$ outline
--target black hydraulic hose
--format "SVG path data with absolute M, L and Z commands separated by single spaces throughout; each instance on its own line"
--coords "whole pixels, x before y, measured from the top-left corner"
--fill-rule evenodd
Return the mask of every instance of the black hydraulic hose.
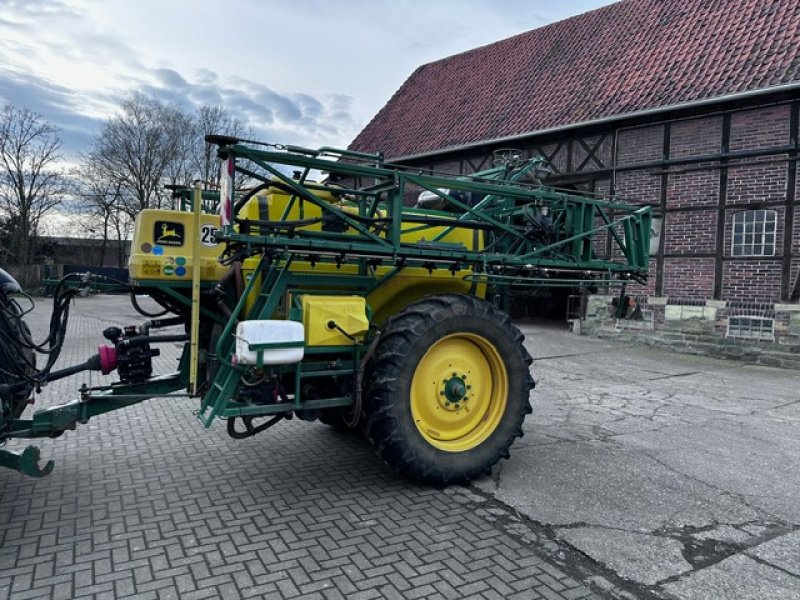
M 167 308 L 160 312 L 154 313 L 150 313 L 145 310 L 141 308 L 136 299 L 136 292 L 135 288 L 131 288 L 130 293 L 130 297 L 133 308 L 141 315 L 150 318 L 157 318 L 162 316 L 170 312 Z
M 273 188 L 290 195 L 298 196 L 297 190 L 283 181 L 275 180 L 271 180 L 271 181 L 263 183 L 250 190 L 235 203 L 233 207 L 233 215 L 238 214 L 239 212 L 252 197 L 260 192 Z
M 272 186 L 272 182 L 268 183 L 263 183 L 257 186 L 251 190 L 234 203 L 232 214 L 235 215 L 242 209 L 248 200 L 258 193 L 267 189 Z
M 38 385 L 62 379 L 81 372 L 89 370 L 101 370 L 100 355 L 94 355 L 88 359 L 83 363 L 55 371 L 47 373 L 44 377 L 37 381 Z M 0 396 L 9 393 L 14 394 L 26 390 L 31 384 L 26 381 L 13 384 L 6 384 L 0 385 Z
M 46 382 L 51 382 L 88 370 L 101 370 L 100 355 L 94 355 L 88 359 L 83 363 L 48 373 L 44 380 Z
M 227 423 L 227 434 L 234 439 L 244 439 L 255 435 L 266 430 L 285 418 L 285 414 L 277 414 L 266 422 L 254 427 L 253 422 L 254 416 L 248 416 L 240 417 L 245 427 L 245 431 L 240 431 L 236 430 L 235 425 L 236 417 L 229 417 Z
M 21 382 L 14 384 L 0 384 L 0 400 L 4 396 L 8 395 L 12 395 L 26 390 L 30 384 L 26 382 Z
M 180 316 L 163 319 L 154 319 L 149 322 L 149 328 L 163 328 L 178 325 L 184 324 L 184 319 Z
M 322 217 L 314 217 L 314 218 L 291 220 L 268 221 L 266 220 L 236 219 L 236 223 L 240 225 L 248 224 L 270 229 L 289 229 L 313 225 L 323 222 Z
M 47 338 L 39 344 L 34 342 L 27 328 L 19 324 L 24 313 L 14 299 L 4 295 L 0 300 L 0 312 L 5 324 L 2 336 L 2 353 L 5 357 L 4 363 L 12 369 L 13 373 L 3 370 L 3 374 L 9 375 L 21 385 L 21 389 L 44 382 L 57 359 L 63 346 L 69 313 L 70 301 L 78 293 L 78 289 L 64 289 L 65 282 L 78 276 L 77 274 L 70 274 L 60 280 L 56 288 L 53 306 Z M 37 370 L 34 365 L 25 355 L 25 351 L 32 351 L 47 355 L 47 361 L 43 368 Z M 20 358 L 30 370 L 20 366 Z
M 496 227 L 491 223 L 474 220 L 451 219 L 440 217 L 430 217 L 404 214 L 402 218 L 403 222 L 435 226 L 454 227 L 467 229 L 492 230 Z M 281 221 L 246 219 L 235 219 L 239 225 L 246 223 L 269 229 L 292 229 L 324 222 L 322 218 L 310 218 L 301 220 Z M 372 218 L 347 213 L 347 217 L 359 222 L 369 224 L 385 224 L 391 222 L 391 218 L 385 217 Z
M 53 308 L 50 319 L 48 336 L 40 343 L 34 342 L 30 333 L 22 323 L 22 318 L 26 313 L 13 298 L 3 293 L 0 299 L 0 317 L 5 325 L 0 328 L 0 363 L 11 371 L 0 367 L 0 374 L 11 378 L 15 383 L 0 385 L 2 393 L 12 390 L 20 392 L 33 386 L 56 380 L 86 370 L 100 370 L 100 359 L 98 354 L 82 364 L 53 372 L 51 371 L 61 352 L 65 339 L 71 300 L 79 293 L 78 289 L 65 287 L 67 281 L 79 278 L 83 280 L 87 278 L 87 274 L 72 273 L 65 276 L 58 283 L 54 291 Z M 47 360 L 42 368 L 36 369 L 35 363 L 26 356 L 26 351 L 47 355 Z M 142 336 L 142 340 L 161 341 L 184 341 L 189 338 L 185 336 Z M 104 276 L 93 276 L 97 278 L 106 279 L 125 286 L 123 282 Z M 146 343 L 141 341 L 136 344 Z

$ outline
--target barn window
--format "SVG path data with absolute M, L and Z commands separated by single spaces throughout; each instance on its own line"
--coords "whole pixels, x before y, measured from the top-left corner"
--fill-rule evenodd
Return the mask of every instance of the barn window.
M 777 220 L 777 212 L 773 210 L 746 210 L 734 214 L 733 221 L 732 256 L 775 256 Z
M 765 340 L 774 341 L 774 319 L 764 317 L 749 315 L 743 315 L 741 316 L 730 316 L 728 322 L 726 337 Z

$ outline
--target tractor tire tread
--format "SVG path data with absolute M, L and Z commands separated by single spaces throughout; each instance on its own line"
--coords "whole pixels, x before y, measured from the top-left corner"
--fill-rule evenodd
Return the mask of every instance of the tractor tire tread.
M 501 459 L 509 457 L 509 449 L 515 439 L 522 436 L 522 421 L 532 410 L 528 396 L 535 384 L 529 369 L 533 359 L 523 345 L 524 336 L 511 322 L 509 316 L 485 301 L 468 295 L 446 294 L 423 298 L 389 319 L 382 330 L 373 356 L 366 368 L 364 391 L 365 400 L 363 426 L 365 437 L 385 463 L 397 471 L 420 483 L 443 486 L 448 484 L 465 482 L 490 471 L 492 466 Z M 442 460 L 425 460 L 420 457 L 420 444 L 428 446 L 420 434 L 417 439 L 409 439 L 400 423 L 396 403 L 409 401 L 404 391 L 408 383 L 409 371 L 403 369 L 413 348 L 419 339 L 434 326 L 445 321 L 466 317 L 490 323 L 513 346 L 512 357 L 503 356 L 506 361 L 517 361 L 517 370 L 524 370 L 519 394 L 525 396 L 516 400 L 509 399 L 506 410 L 512 412 L 502 417 L 510 420 L 510 426 L 503 427 L 505 438 L 493 440 L 491 454 L 486 456 L 485 450 L 475 455 L 485 455 L 474 464 L 453 466 L 453 453 L 441 452 Z

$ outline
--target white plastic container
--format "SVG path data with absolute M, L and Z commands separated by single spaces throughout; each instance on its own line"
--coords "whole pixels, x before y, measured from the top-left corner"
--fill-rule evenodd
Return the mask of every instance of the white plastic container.
M 234 364 L 254 365 L 258 364 L 258 351 L 252 350 L 248 346 L 255 344 L 286 343 L 296 343 L 298 347 L 268 349 L 263 350 L 263 365 L 289 364 L 301 361 L 304 355 L 304 328 L 301 322 L 285 320 L 253 320 L 240 322 L 237 326 L 235 335 L 236 341 L 235 353 L 233 357 Z

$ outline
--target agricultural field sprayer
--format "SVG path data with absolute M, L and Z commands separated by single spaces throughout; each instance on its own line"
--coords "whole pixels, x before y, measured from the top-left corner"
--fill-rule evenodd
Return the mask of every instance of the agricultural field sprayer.
M 385 163 L 382 156 L 327 148 L 316 150 L 209 136 L 206 141 L 217 145 L 222 167 L 219 192 L 203 192 L 199 186 L 175 190 L 186 210 L 145 210 L 137 216 L 129 266 L 131 298 L 147 294 L 164 309 L 140 325 L 107 328 L 103 333 L 108 342 L 83 364 L 53 371 L 65 334 L 72 288 L 57 288 L 48 339 L 35 343 L 25 322 L 15 281 L 0 270 L 0 444 L 15 438 L 56 437 L 95 416 L 152 398 L 197 397 L 197 417 L 205 428 L 222 419 L 235 439 L 255 435 L 285 419 L 319 420 L 339 428 L 359 429 L 387 465 L 417 481 L 438 485 L 466 481 L 490 470 L 521 434 L 534 382 L 522 336 L 506 312 L 508 298 L 552 288 L 593 291 L 647 278 L 651 208 L 550 189 L 539 181 L 546 167 L 541 159 L 508 152 L 490 169 L 462 176 L 422 172 Z M 88 370 L 117 373 L 117 382 L 81 389 L 74 401 L 23 414 L 31 396 L 47 383 Z M 39 450 L 31 445 L 20 452 L 0 448 L 0 465 L 34 476 L 49 474 L 54 462 L 39 467 Z M 184 343 L 177 373 L 153 374 L 152 362 L 160 343 Z

